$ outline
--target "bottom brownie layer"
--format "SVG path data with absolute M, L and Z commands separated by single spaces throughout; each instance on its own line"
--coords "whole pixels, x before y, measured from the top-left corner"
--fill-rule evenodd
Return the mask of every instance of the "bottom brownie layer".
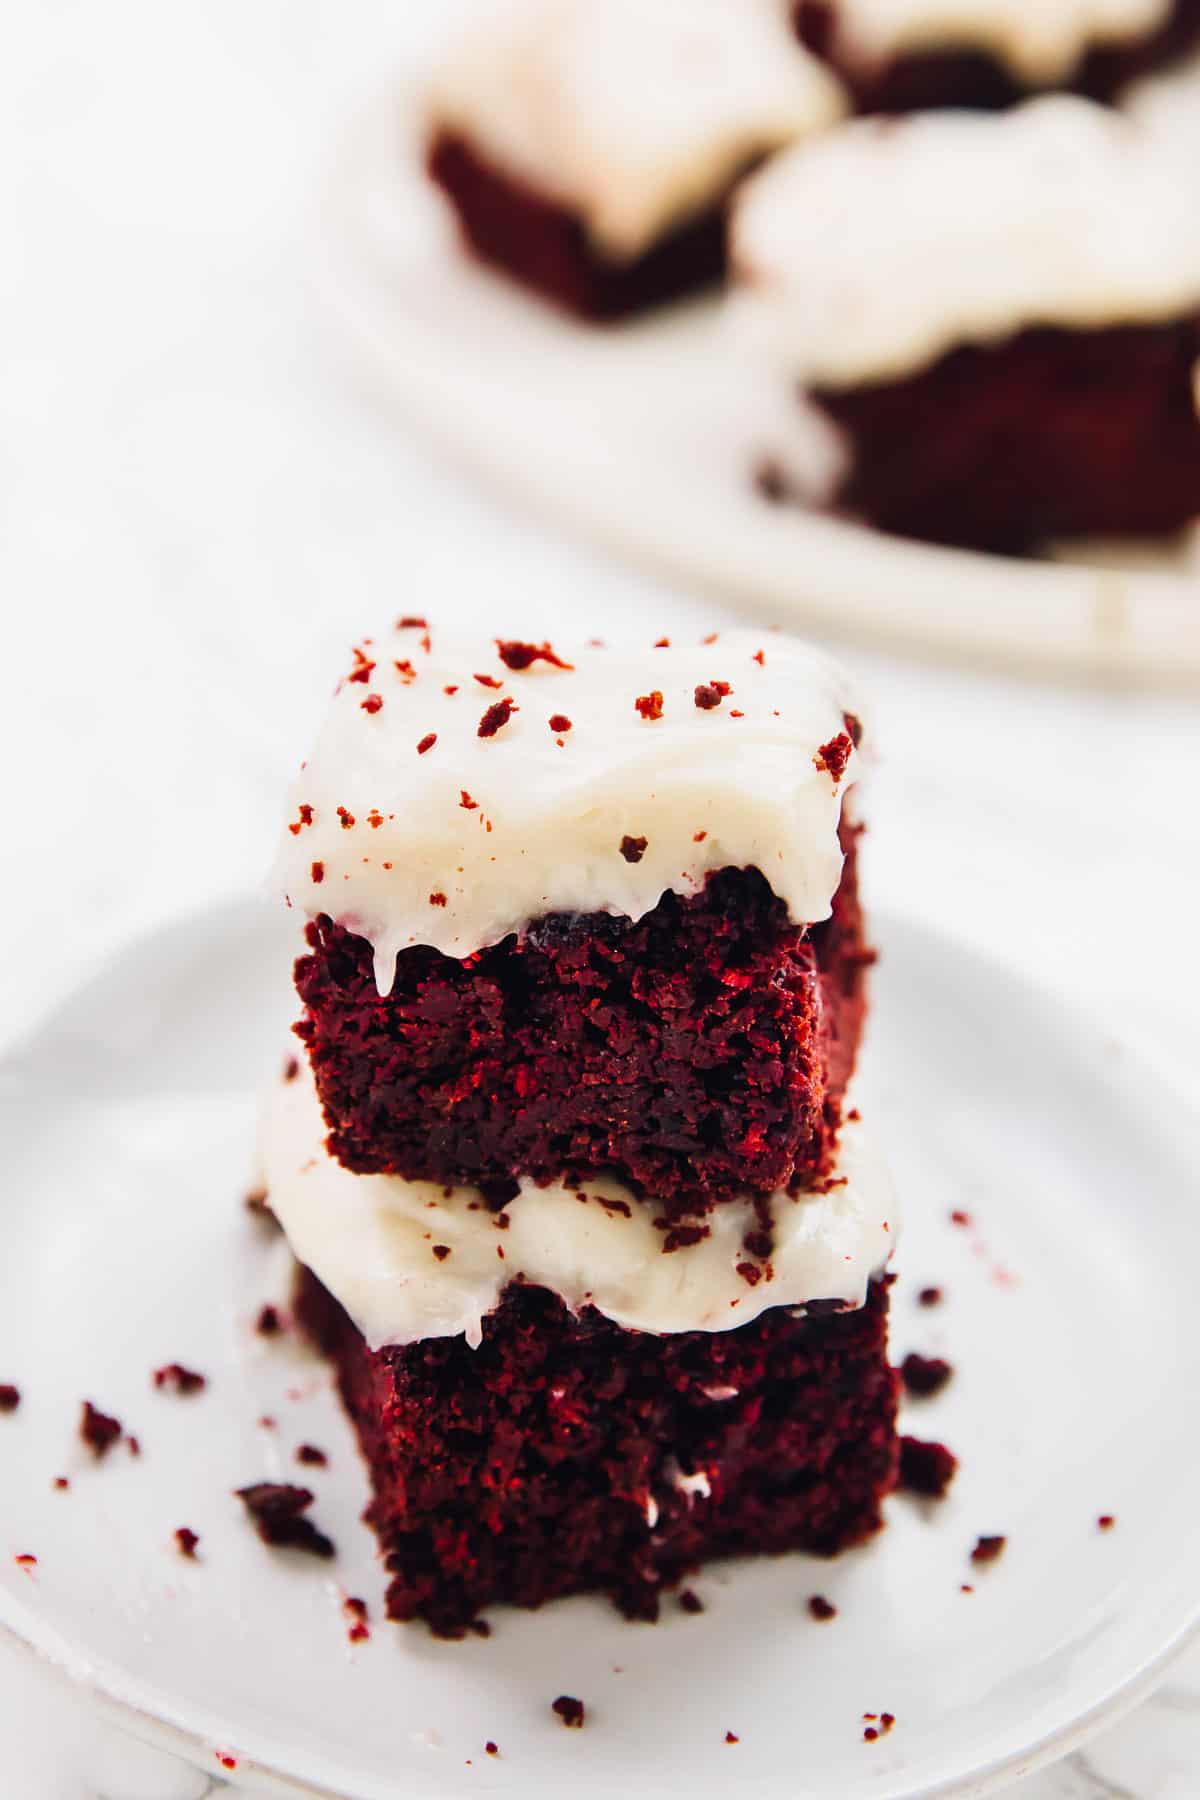
M 468 244 L 479 257 L 572 312 L 596 320 L 615 319 L 677 298 L 720 280 L 725 268 L 725 225 L 723 209 L 715 207 L 682 226 L 630 263 L 613 263 L 596 256 L 581 219 L 568 208 L 501 173 L 480 156 L 465 139 L 444 132 L 435 138 L 428 152 L 428 172 L 452 201 Z
M 897 1469 L 896 1383 L 886 1355 L 887 1282 L 875 1282 L 862 1310 L 799 1318 L 778 1309 L 735 1331 L 660 1337 L 622 1330 L 589 1310 L 576 1319 L 547 1290 L 511 1284 L 473 1352 L 460 1337 L 371 1352 L 343 1310 L 308 1270 L 300 1270 L 296 1307 L 305 1326 L 335 1363 L 342 1395 L 370 1467 L 374 1496 L 367 1515 L 379 1538 L 390 1577 L 386 1609 L 393 1619 L 424 1618 L 438 1635 L 460 1636 L 483 1607 L 498 1601 L 533 1607 L 553 1597 L 584 1591 L 605 1592 L 628 1617 L 655 1618 L 661 1589 L 706 1559 L 740 1553 L 803 1550 L 830 1555 L 874 1533 Z
M 816 398 L 846 435 L 851 451 L 850 471 L 836 499 L 837 506 L 885 531 L 941 543 L 1005 552 L 1026 552 L 1056 537 L 1160 535 L 1177 531 L 1200 516 L 1200 422 L 1196 413 L 1194 373 L 1200 353 L 1200 320 L 1189 318 L 1166 323 L 1088 330 L 1034 327 L 992 346 L 961 346 L 919 372 L 887 383 L 817 391 Z

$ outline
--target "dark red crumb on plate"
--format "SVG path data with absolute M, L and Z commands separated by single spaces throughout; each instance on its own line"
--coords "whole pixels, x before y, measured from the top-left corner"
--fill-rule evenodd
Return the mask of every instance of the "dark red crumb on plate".
M 740 1743 L 740 1738 L 731 1731 L 727 1730 L 724 1740 L 726 1744 L 736 1744 Z
M 810 1597 L 808 1601 L 808 1610 L 814 1619 L 823 1622 L 831 1620 L 837 1616 L 837 1609 L 825 1596 L 817 1594 Z
M 1115 1526 L 1116 1522 L 1115 1516 L 1106 1514 L 1099 1516 L 1097 1522 L 1098 1528 L 1102 1531 L 1106 1531 L 1110 1530 Z
M 119 1420 L 100 1411 L 89 1401 L 85 1401 L 82 1406 L 79 1430 L 80 1437 L 97 1459 L 104 1457 L 121 1436 L 123 1428 Z
M 940 1498 L 944 1496 L 958 1467 L 958 1460 L 945 1445 L 936 1441 L 927 1441 L 908 1436 L 901 1438 L 899 1477 L 898 1485 L 901 1490 L 930 1498 Z
M 482 716 L 476 734 L 481 738 L 489 738 L 495 736 L 508 722 L 514 712 L 519 710 L 511 699 L 505 698 L 491 705 Z
M 498 640 L 497 645 L 499 657 L 506 667 L 514 671 L 524 671 L 535 661 L 541 660 L 561 670 L 570 671 L 575 667 L 559 657 L 548 641 L 538 645 L 515 640 Z
M 174 1535 L 177 1546 L 181 1554 L 188 1559 L 195 1559 L 199 1537 L 197 1533 L 188 1527 L 181 1527 L 176 1529 Z
M 972 1224 L 971 1215 L 967 1212 L 960 1209 L 955 1209 L 950 1214 L 950 1221 L 957 1226 L 964 1227 L 968 1227 Z
M 566 1728 L 581 1728 L 585 1719 L 585 1707 L 583 1702 L 573 1696 L 561 1695 L 552 1702 L 552 1709 Z
M 236 1490 L 263 1541 L 273 1547 L 293 1548 L 328 1559 L 336 1553 L 334 1543 L 310 1521 L 301 1516 L 315 1499 L 310 1490 L 289 1484 L 261 1482 Z
M 228 1770 L 233 1770 L 237 1768 L 237 1760 L 233 1756 L 222 1753 L 217 1753 L 217 1759 L 221 1766 Z
M 306 1443 L 300 1445 L 296 1452 L 296 1460 L 300 1463 L 305 1465 L 323 1467 L 327 1466 L 328 1460 L 326 1453 L 316 1446 Z
M 14 1413 L 20 1405 L 20 1390 L 14 1385 L 5 1383 L 0 1385 L 0 1413 Z
M 705 1610 L 702 1600 L 691 1588 L 683 1590 L 679 1596 L 679 1605 L 686 1613 L 694 1615 L 701 1613 Z
M 900 1374 L 905 1389 L 910 1395 L 922 1398 L 930 1397 L 943 1390 L 952 1377 L 953 1369 L 949 1362 L 940 1358 L 927 1358 L 914 1352 L 905 1357 L 900 1367 Z
M 207 1385 L 207 1378 L 202 1374 L 187 1368 L 178 1362 L 162 1366 L 154 1372 L 153 1382 L 156 1389 L 169 1388 L 179 1395 L 186 1396 L 201 1392 Z
M 493 1757 L 498 1756 L 499 1752 L 497 1744 L 494 1741 L 488 1740 L 485 1745 L 486 1754 Z
M 65 1491 L 69 1489 L 70 1483 L 67 1477 L 58 1476 L 54 1478 L 52 1485 L 56 1491 Z
M 278 1334 L 283 1327 L 278 1309 L 272 1304 L 263 1304 L 256 1320 L 255 1329 L 260 1335 L 269 1336 Z
M 14 1560 L 17 1565 L 24 1567 L 32 1567 L 37 1565 L 38 1560 L 37 1556 L 31 1553 L 22 1553 L 15 1556 Z
M 644 836 L 634 837 L 627 834 L 622 838 L 619 846 L 621 855 L 628 863 L 635 864 L 641 861 L 649 842 Z
M 921 1289 L 917 1296 L 918 1304 L 926 1309 L 939 1305 L 943 1299 L 943 1290 L 936 1286 L 928 1286 Z
M 997 1560 L 1004 1551 L 1007 1540 L 1004 1535 L 986 1535 L 980 1536 L 971 1554 L 971 1561 L 975 1564 L 989 1564 Z

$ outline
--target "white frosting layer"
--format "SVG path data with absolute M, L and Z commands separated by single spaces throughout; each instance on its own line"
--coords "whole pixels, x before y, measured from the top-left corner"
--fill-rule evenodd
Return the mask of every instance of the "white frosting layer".
M 555 1291 L 574 1312 L 589 1304 L 623 1327 L 664 1334 L 687 1330 L 723 1331 L 748 1322 L 769 1308 L 835 1299 L 858 1307 L 865 1299 L 868 1281 L 889 1261 L 898 1229 L 897 1203 L 887 1174 L 855 1120 L 843 1126 L 834 1180 L 825 1191 L 795 1198 L 781 1192 L 773 1201 L 775 1245 L 769 1269 L 753 1284 L 737 1271 L 737 1264 L 758 1266 L 742 1247 L 757 1218 L 748 1203 L 726 1202 L 706 1216 L 710 1237 L 667 1254 L 652 1211 L 612 1180 L 588 1179 L 585 1200 L 558 1184 L 542 1188 L 526 1182 L 504 1213 L 509 1225 L 502 1230 L 472 1189 L 351 1174 L 326 1153 L 325 1126 L 307 1064 L 293 1081 L 279 1085 L 266 1104 L 261 1133 L 262 1165 L 270 1202 L 295 1254 L 342 1304 L 372 1347 L 464 1333 L 474 1347 L 506 1283 L 517 1277 Z
M 837 834 L 843 793 L 816 755 L 861 710 L 837 665 L 806 645 L 776 634 L 724 633 L 711 644 L 637 651 L 556 645 L 571 671 L 536 662 L 526 673 L 507 670 L 493 640 L 452 643 L 434 628 L 430 639 L 419 629 L 402 629 L 356 652 L 368 680 L 343 680 L 307 765 L 294 786 L 276 870 L 279 887 L 311 916 L 326 912 L 373 943 L 381 992 L 390 989 L 397 952 L 419 943 L 463 957 L 550 912 L 610 912 L 638 919 L 668 890 L 697 892 L 708 872 L 727 866 L 758 866 L 798 923 L 827 918 L 843 862 Z M 477 735 L 485 710 L 509 698 L 519 707 L 494 736 Z M 719 680 L 732 689 L 711 711 L 696 706 L 695 688 Z M 660 692 L 662 717 L 642 717 L 634 701 Z M 570 720 L 570 730 L 549 726 L 560 715 Z
M 478 23 L 454 49 L 434 81 L 429 104 L 432 124 L 462 134 L 501 170 L 578 212 L 597 251 L 615 262 L 633 260 L 671 228 L 718 202 L 749 161 L 830 124 L 844 109 L 841 87 L 825 67 L 802 48 L 790 27 L 787 0 L 509 0 L 486 25 Z
M 1073 97 L 1052 96 L 1002 114 L 940 112 L 893 120 L 861 119 L 783 156 L 747 185 L 735 206 L 731 247 L 742 290 L 732 303 L 738 323 L 787 377 L 843 387 L 893 377 L 926 364 L 960 343 L 988 343 L 1037 324 L 1084 328 L 1168 319 L 1200 307 L 1200 221 L 1195 168 L 1180 151 L 1181 137 Z
M 903 54 L 953 49 L 980 50 L 1007 67 L 1017 79 L 1031 86 L 1064 81 L 1071 76 L 1089 49 L 1145 37 L 1163 24 L 1170 10 L 1171 0 L 836 0 L 836 50 L 850 62 L 868 66 L 884 64 Z

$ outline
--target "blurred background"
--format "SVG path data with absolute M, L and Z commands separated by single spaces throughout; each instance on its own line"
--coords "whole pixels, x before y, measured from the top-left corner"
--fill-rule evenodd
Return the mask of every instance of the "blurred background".
M 10 1044 L 116 948 L 156 923 L 263 886 L 287 782 L 346 645 L 400 609 L 489 624 L 518 636 L 718 629 L 736 613 L 600 554 L 475 484 L 412 427 L 323 300 L 321 198 L 337 143 L 469 5 L 449 0 L 264 0 L 180 9 L 122 0 L 101 9 L 64 0 L 9 5 L 0 32 L 0 294 L 0 608 L 0 889 L 6 953 L 0 965 L 0 1035 Z M 1200 1095 L 1196 913 L 1200 890 L 1200 711 L 1186 692 L 1011 676 L 996 670 L 889 656 L 860 642 L 841 646 L 871 698 L 880 762 L 870 795 L 869 889 L 876 908 L 907 912 L 1020 967 L 1168 1065 L 1174 1079 Z M 1119 1795 L 1194 1800 L 1200 1778 L 1200 1662 L 1194 1658 L 1160 1700 L 1072 1763 L 1025 1786 L 1029 1800 Z M 8 1791 L 24 1800 L 64 1800 L 91 1792 L 75 1752 L 87 1728 L 0 1653 L 0 1727 L 28 1768 Z M 160 1777 L 126 1772 L 104 1794 L 171 1798 Z

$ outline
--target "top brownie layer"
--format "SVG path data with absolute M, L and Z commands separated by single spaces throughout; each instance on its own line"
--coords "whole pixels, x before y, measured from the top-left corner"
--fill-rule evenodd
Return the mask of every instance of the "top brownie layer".
M 733 181 L 762 156 L 836 121 L 845 105 L 840 84 L 824 64 L 808 52 L 792 33 L 787 0 L 510 0 L 483 23 L 475 19 L 434 77 L 428 104 L 432 136 L 469 145 L 477 159 L 514 184 L 563 208 L 578 220 L 594 256 L 620 266 L 644 256 L 656 242 L 721 205 Z

